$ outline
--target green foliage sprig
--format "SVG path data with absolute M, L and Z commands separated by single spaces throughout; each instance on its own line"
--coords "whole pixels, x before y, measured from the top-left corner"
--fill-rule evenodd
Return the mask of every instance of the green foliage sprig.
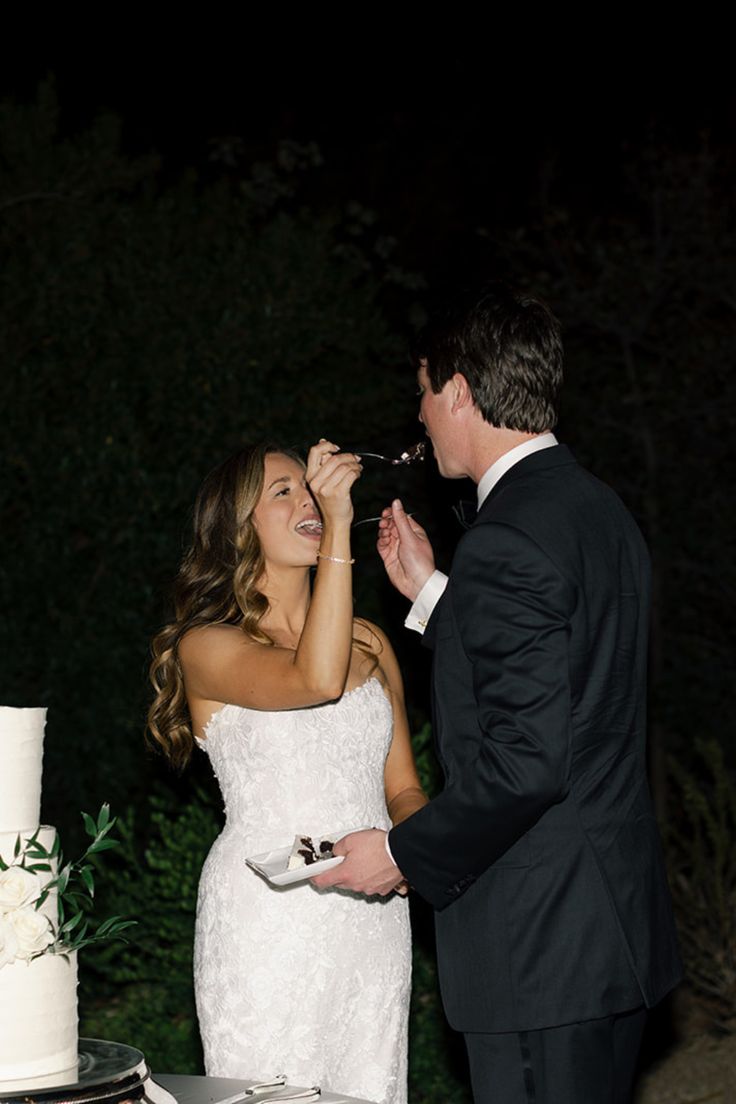
M 36 910 L 40 909 L 54 890 L 57 894 L 58 919 L 54 934 L 55 940 L 43 953 L 69 953 L 94 943 L 114 939 L 125 940 L 121 933 L 137 922 L 114 915 L 91 929 L 88 914 L 93 905 L 95 890 L 94 867 L 90 860 L 92 856 L 119 846 L 119 841 L 109 836 L 117 820 L 110 816 L 109 804 L 103 803 L 96 819 L 86 813 L 82 813 L 86 833 L 92 840 L 79 859 L 65 863 L 57 834 L 50 849 L 46 848 L 38 838 L 40 829 L 34 833 L 23 848 L 19 834 L 14 849 L 14 865 L 31 873 L 50 873 L 57 867 L 59 872 L 45 884 L 34 903 Z M 0 859 L 0 870 L 8 869 L 8 865 Z

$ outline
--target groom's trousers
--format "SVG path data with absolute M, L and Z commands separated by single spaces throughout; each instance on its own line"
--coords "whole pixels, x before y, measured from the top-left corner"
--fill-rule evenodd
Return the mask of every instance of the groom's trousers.
M 641 1009 L 596 1020 L 534 1031 L 501 1033 L 465 1033 L 465 1040 L 469 1058 L 474 1104 L 629 1104 L 647 1012 Z

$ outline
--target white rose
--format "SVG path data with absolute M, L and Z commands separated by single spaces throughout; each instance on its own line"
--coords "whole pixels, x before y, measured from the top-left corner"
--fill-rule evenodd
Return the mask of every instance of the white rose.
M 48 918 L 30 906 L 12 913 L 6 917 L 13 929 L 17 940 L 17 949 L 16 954 L 18 958 L 29 959 L 34 955 L 44 951 L 54 940 L 54 935 Z
M 8 918 L 0 915 L 0 969 L 6 965 L 15 961 L 17 949 L 17 937 L 14 929 Z
M 42 888 L 36 875 L 18 866 L 11 866 L 7 869 L 0 872 L 0 912 L 23 907 L 37 898 Z

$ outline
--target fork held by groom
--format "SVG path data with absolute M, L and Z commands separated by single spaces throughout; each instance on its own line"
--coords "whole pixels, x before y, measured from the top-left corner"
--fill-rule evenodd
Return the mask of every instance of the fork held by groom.
M 426 327 L 417 359 L 420 413 L 443 477 L 471 477 L 478 486 L 478 516 L 457 547 L 448 579 L 437 570 L 427 533 L 394 502 L 379 523 L 378 549 L 391 582 L 413 603 L 407 622 L 433 651 L 432 694 L 434 738 L 446 785 L 438 797 L 388 832 L 356 832 L 336 845 L 345 862 L 315 882 L 385 895 L 403 878 L 435 908 L 439 977 L 447 1019 L 465 1035 L 475 1104 L 622 1104 L 629 1099 L 647 1010 L 680 981 L 681 969 L 660 845 L 645 774 L 645 696 L 650 587 L 650 561 L 640 531 L 615 493 L 583 469 L 552 434 L 563 373 L 559 325 L 544 303 L 498 284 L 464 298 Z

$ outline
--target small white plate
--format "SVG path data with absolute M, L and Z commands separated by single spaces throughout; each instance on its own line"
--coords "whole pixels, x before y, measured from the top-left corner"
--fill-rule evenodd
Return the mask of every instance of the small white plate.
M 327 859 L 321 859 L 311 864 L 288 870 L 287 866 L 293 845 L 288 845 L 244 859 L 248 865 L 272 884 L 282 886 L 305 880 L 334 868 L 343 861 L 344 856 L 337 856 Z M 322 833 L 321 838 L 333 839 L 335 842 L 352 832 L 362 830 L 362 827 L 333 833 Z

